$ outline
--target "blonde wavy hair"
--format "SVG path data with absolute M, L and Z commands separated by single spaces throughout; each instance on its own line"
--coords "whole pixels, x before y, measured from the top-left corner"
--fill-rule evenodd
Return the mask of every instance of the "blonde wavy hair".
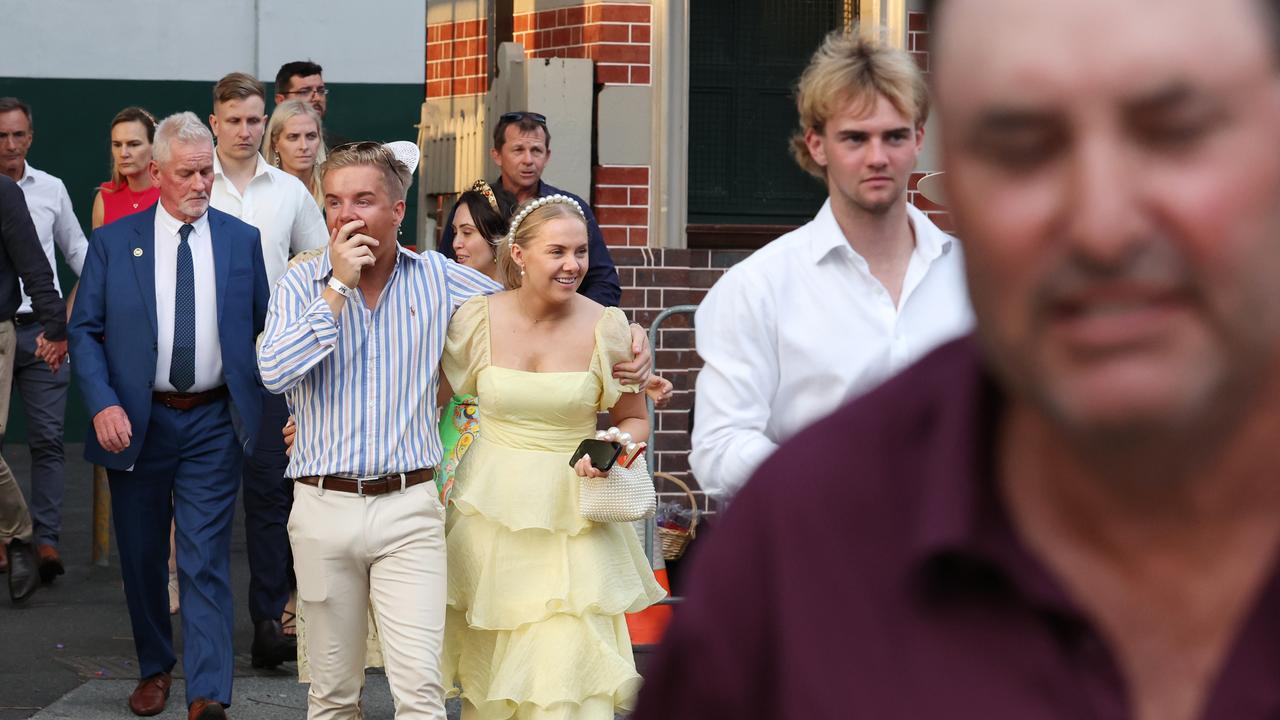
M 799 79 L 795 92 L 800 128 L 791 138 L 790 147 L 794 159 L 801 168 L 818 179 L 826 179 L 825 169 L 812 159 L 804 138 L 806 131 L 822 132 L 826 122 L 852 100 L 862 112 L 872 112 L 879 96 L 884 96 L 899 113 L 913 120 L 917 129 L 927 121 L 930 107 L 928 88 L 919 67 L 911 56 L 877 38 L 862 37 L 855 27 L 849 34 L 839 29 L 827 35 Z

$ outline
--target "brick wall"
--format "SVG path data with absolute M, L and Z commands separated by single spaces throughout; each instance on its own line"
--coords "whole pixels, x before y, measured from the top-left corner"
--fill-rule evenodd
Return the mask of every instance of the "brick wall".
M 945 207 L 927 199 L 917 191 L 917 185 L 921 178 L 932 173 L 928 172 L 913 172 L 910 177 L 908 188 L 908 201 L 926 214 L 932 222 L 945 232 L 951 233 L 955 232 L 953 223 Z
M 482 19 L 428 24 L 427 29 L 426 60 L 426 98 L 431 99 L 486 93 L 488 85 L 487 21 Z
M 595 166 L 593 170 L 593 195 L 592 206 L 607 244 L 611 246 L 646 246 L 648 242 L 649 172 L 648 166 Z
M 594 61 L 595 86 L 650 84 L 652 64 L 652 7 L 644 3 L 585 2 L 578 6 L 515 14 L 513 21 L 513 40 L 523 45 L 529 58 L 584 58 Z M 595 166 L 592 173 L 593 183 L 590 200 L 608 244 L 612 246 L 644 246 L 648 244 L 649 166 Z
M 929 27 L 927 14 L 923 12 L 908 12 L 908 30 L 906 48 L 917 62 L 923 72 L 930 73 L 929 39 Z
M 922 12 L 908 12 L 908 31 L 906 48 L 917 62 L 923 72 L 929 73 L 931 69 L 931 60 L 929 50 L 929 25 L 927 13 Z M 912 173 L 909 183 L 909 201 L 923 212 L 944 232 L 954 233 L 953 223 L 945 207 L 929 201 L 916 191 L 918 181 L 930 172 L 925 171 Z
M 716 251 L 633 247 L 610 249 L 617 266 L 622 290 L 622 307 L 633 320 L 648 328 L 661 311 L 674 306 L 701 302 L 708 290 L 726 269 L 748 255 L 749 251 Z M 672 381 L 675 392 L 670 405 L 657 413 L 657 421 L 652 442 L 657 456 L 656 468 L 688 479 L 689 415 L 697 373 L 703 364 L 695 351 L 692 316 L 684 314 L 671 315 L 662 323 L 654 350 L 654 368 L 657 373 Z
M 513 40 L 522 44 L 530 57 L 586 58 L 595 61 L 596 84 L 649 84 L 651 67 L 651 7 L 646 4 L 616 3 L 585 3 L 581 6 L 515 14 Z

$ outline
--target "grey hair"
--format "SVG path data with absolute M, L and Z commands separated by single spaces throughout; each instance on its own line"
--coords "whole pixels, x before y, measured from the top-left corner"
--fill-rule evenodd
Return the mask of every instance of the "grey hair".
M 202 142 L 213 145 L 213 134 L 194 113 L 187 111 L 171 115 L 162 120 L 156 128 L 152 151 L 153 158 L 159 164 L 167 163 L 171 154 L 171 145 L 174 141 L 185 144 Z

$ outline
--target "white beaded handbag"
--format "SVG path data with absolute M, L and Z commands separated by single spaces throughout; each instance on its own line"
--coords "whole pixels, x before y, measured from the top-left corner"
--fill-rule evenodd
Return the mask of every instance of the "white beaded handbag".
M 652 517 L 656 512 L 656 494 L 653 479 L 648 469 L 644 454 L 644 443 L 632 443 L 629 434 L 619 432 L 617 428 L 596 433 L 598 439 L 619 443 L 625 448 L 606 477 L 601 478 L 579 477 L 579 503 L 581 516 L 587 520 L 597 522 L 631 522 Z

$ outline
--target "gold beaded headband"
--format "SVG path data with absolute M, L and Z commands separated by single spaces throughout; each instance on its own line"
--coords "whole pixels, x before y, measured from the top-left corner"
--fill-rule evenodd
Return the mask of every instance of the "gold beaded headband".
M 484 196 L 491 208 L 497 213 L 501 215 L 497 201 L 492 189 L 485 180 L 481 179 L 474 182 L 470 190 L 478 192 Z

